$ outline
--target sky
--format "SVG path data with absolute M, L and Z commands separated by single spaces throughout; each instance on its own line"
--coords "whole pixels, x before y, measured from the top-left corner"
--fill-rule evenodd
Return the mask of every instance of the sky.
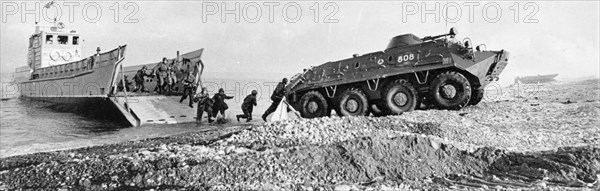
M 488 50 L 508 50 L 511 54 L 508 65 L 500 77 L 503 83 L 511 82 L 518 76 L 558 73 L 560 78 L 574 78 L 586 76 L 597 76 L 600 72 L 599 49 L 599 1 L 550 1 L 534 2 L 490 1 L 486 2 L 468 1 L 339 1 L 291 1 L 285 2 L 269 1 L 132 1 L 128 3 L 124 1 L 56 1 L 55 6 L 60 6 L 61 20 L 69 28 L 77 28 L 83 39 L 83 55 L 93 54 L 97 46 L 106 51 L 127 43 L 126 65 L 135 65 L 159 61 L 163 57 L 175 57 L 177 51 L 185 52 L 204 48 L 203 60 L 206 66 L 205 74 L 212 77 L 273 78 L 290 77 L 306 68 L 327 62 L 349 58 L 354 54 L 362 54 L 384 50 L 389 40 L 396 35 L 411 33 L 421 37 L 446 33 L 451 26 L 458 29 L 457 39 L 469 37 L 475 45 L 485 44 Z M 35 30 L 35 15 L 42 17 L 40 25 L 53 25 L 44 19 L 46 12 L 51 19 L 58 9 L 53 7 L 46 11 L 41 8 L 49 1 L 2 1 L 0 31 L 0 72 L 4 75 L 13 71 L 17 67 L 26 65 L 28 39 Z M 36 2 L 40 4 L 37 14 L 22 15 L 26 9 L 35 9 Z M 239 18 L 236 22 L 236 10 Z M 100 17 L 96 10 L 101 10 Z

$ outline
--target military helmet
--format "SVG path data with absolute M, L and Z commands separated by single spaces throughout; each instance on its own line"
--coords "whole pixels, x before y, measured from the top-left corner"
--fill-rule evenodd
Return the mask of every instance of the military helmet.
M 251 92 L 252 95 L 257 95 L 258 94 L 257 90 L 252 90 L 252 94 Z

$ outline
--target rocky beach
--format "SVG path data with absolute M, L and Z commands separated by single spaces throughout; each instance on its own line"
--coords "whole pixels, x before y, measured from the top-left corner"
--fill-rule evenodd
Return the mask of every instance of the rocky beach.
M 410 112 L 395 116 L 377 117 L 328 117 L 313 119 L 301 119 L 246 126 L 231 126 L 215 127 L 177 135 L 67 150 L 14 156 L 0 159 L 0 190 L 26 189 L 111 190 L 419 190 L 423 189 L 442 190 L 598 190 L 600 174 L 600 81 L 596 80 L 527 85 L 518 84 L 506 88 L 488 89 L 483 103 L 454 111 L 429 109 Z

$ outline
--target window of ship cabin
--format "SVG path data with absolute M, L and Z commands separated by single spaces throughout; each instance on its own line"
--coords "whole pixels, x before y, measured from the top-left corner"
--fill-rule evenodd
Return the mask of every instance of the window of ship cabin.
M 73 36 L 73 43 L 71 44 L 76 45 L 78 45 L 78 41 L 79 37 L 77 36 Z
M 53 35 L 46 35 L 46 44 L 53 44 Z
M 58 36 L 58 43 L 61 44 L 67 44 L 68 40 L 68 36 Z
M 29 48 L 33 47 L 33 43 L 34 37 L 31 37 L 29 40 Z

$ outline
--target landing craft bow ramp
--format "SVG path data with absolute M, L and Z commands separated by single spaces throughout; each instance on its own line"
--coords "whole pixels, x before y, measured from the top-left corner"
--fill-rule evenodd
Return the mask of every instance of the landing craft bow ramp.
M 110 103 L 114 104 L 129 123 L 133 126 L 140 126 L 154 124 L 165 124 L 186 123 L 196 121 L 196 109 L 188 106 L 187 104 L 179 103 L 180 95 L 177 94 L 183 90 L 179 89 L 174 95 L 163 95 L 152 93 L 148 93 L 116 92 L 109 97 Z M 203 68 L 200 58 L 204 49 L 201 49 L 181 55 L 171 61 L 180 62 L 183 60 L 189 60 L 192 64 L 196 66 L 193 72 L 196 74 L 196 81 L 199 82 Z M 122 66 L 119 71 L 115 73 L 119 78 L 113 86 L 117 88 L 117 83 L 124 83 L 119 80 L 128 75 L 133 76 L 131 73 L 141 69 L 144 65 L 127 67 L 133 71 L 124 70 Z M 157 82 L 150 80 L 151 84 L 145 83 L 148 89 L 152 90 Z M 155 63 L 145 65 L 151 69 Z

